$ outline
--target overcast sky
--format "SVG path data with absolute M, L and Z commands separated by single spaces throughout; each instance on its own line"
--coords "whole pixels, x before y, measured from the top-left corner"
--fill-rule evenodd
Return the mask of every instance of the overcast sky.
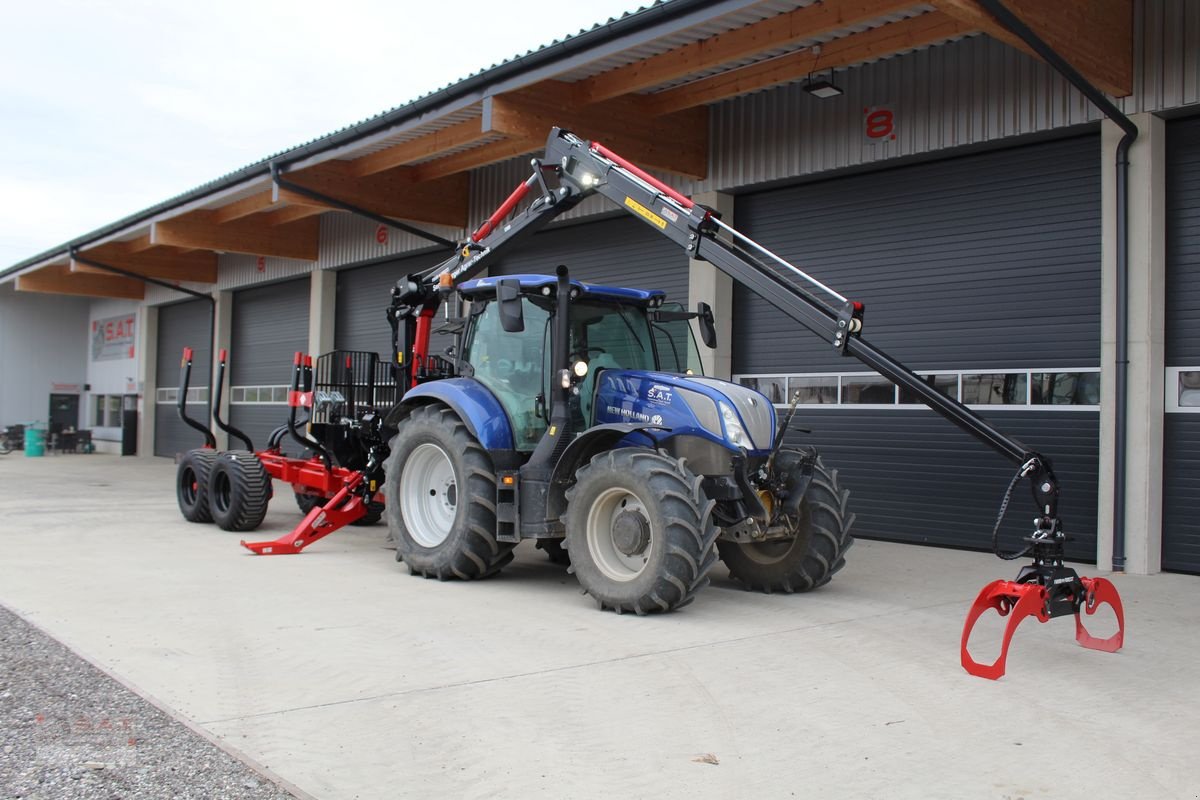
M 41 0 L 5 4 L 0 34 L 0 269 L 248 164 L 443 87 L 479 70 L 640 6 L 636 0 L 592 0 L 588 3 L 526 0 L 415 2 L 411 0 L 343 0 L 337 3 L 302 0 L 208 0 L 204 2 L 149 0 Z

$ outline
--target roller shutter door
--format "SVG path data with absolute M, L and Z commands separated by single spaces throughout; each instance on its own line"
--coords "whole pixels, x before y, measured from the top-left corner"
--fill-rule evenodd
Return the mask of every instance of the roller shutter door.
M 178 416 L 176 402 L 165 397 L 163 391 L 178 387 L 183 347 L 190 347 L 194 350 L 191 387 L 207 389 L 210 382 L 211 358 L 210 333 L 211 305 L 201 299 L 160 307 L 158 311 L 156 378 L 159 395 L 156 400 L 154 455 L 171 457 L 204 444 L 203 436 L 183 423 Z M 203 424 L 208 414 L 208 403 L 188 403 L 188 414 Z
M 385 313 L 391 302 L 391 290 L 397 281 L 407 274 L 424 271 L 446 259 L 447 252 L 438 252 L 362 267 L 340 271 L 337 275 L 335 349 L 375 352 L 385 359 L 391 356 L 391 332 Z
M 287 421 L 286 387 L 290 382 L 294 352 L 307 350 L 310 279 L 306 278 L 238 291 L 233 296 L 230 381 L 231 393 L 230 417 L 232 424 L 244 431 L 258 448 L 264 447 L 270 432 Z M 285 451 L 295 450 L 285 446 Z
M 661 289 L 667 292 L 668 299 L 688 304 L 688 260 L 683 250 L 643 223 L 628 217 L 593 222 L 564 226 L 539 233 L 497 267 L 493 266 L 489 275 L 507 275 L 524 273 L 553 274 L 559 264 L 567 265 L 572 278 L 591 283 L 645 289 Z
M 1163 569 L 1200 573 L 1200 197 L 1200 118 L 1170 122 L 1167 129 L 1166 316 L 1167 413 L 1164 420 Z
M 866 338 L 918 371 L 943 372 L 952 386 L 961 380 L 988 399 L 1013 401 L 985 413 L 1003 430 L 1051 458 L 1064 488 L 1060 513 L 1073 540 L 1067 549 L 1073 558 L 1094 561 L 1098 462 L 1098 377 L 1100 334 L 1100 147 L 1098 137 L 1087 136 L 841 178 L 739 197 L 735 215 L 740 229 L 849 297 L 866 303 Z M 734 287 L 734 375 L 781 375 L 846 386 L 824 407 L 801 405 L 794 425 L 814 430 L 795 439 L 816 444 L 853 494 L 858 536 L 987 550 L 997 505 L 1016 467 L 921 406 L 896 404 L 890 386 L 877 396 L 849 385 L 854 379 L 813 375 L 866 371 L 744 288 Z M 1003 531 L 1004 541 L 1015 545 L 1028 531 L 1028 492 L 1023 486 Z M 996 384 L 967 373 L 997 370 Z M 764 385 L 780 379 L 742 379 Z M 1070 380 L 1077 391 L 1063 393 Z

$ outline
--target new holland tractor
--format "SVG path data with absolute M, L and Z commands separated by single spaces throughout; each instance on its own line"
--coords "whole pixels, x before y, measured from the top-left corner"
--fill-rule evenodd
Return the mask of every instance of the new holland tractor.
M 853 357 L 1017 465 L 1000 516 L 1018 483 L 1027 480 L 1037 513 L 1022 550 L 1003 554 L 993 528 L 992 549 L 1003 558 L 1033 557 L 1013 581 L 996 581 L 983 588 L 967 616 L 961 643 L 963 667 L 989 679 L 1003 674 L 1009 641 L 1022 619 L 1075 615 L 1077 640 L 1086 647 L 1112 651 L 1123 644 L 1123 609 L 1110 580 L 1081 577 L 1063 562 L 1064 530 L 1058 514 L 1059 484 L 1048 458 L 1022 444 L 861 337 L 865 309 L 724 223 L 716 212 L 694 202 L 605 147 L 558 128 L 551 130 L 544 158 L 531 160 L 531 174 L 444 263 L 396 282 L 388 312 L 393 344 L 385 410 L 373 389 L 358 414 L 338 412 L 315 427 L 365 448 L 362 468 L 267 457 L 283 478 L 320 498 L 295 531 L 273 542 L 243 543 L 258 554 L 294 553 L 383 504 L 397 556 L 416 575 L 440 579 L 482 579 L 504 568 L 518 543 L 529 538 L 569 567 L 602 608 L 641 614 L 678 609 L 691 601 L 719 557 L 745 587 L 771 592 L 801 592 L 824 585 L 842 567 L 851 542 L 847 492 L 813 449 L 783 446 L 797 397 L 782 421 L 768 397 L 746 387 L 701 375 L 692 322 L 709 348 L 716 342 L 711 310 L 704 303 L 690 313 L 655 289 L 609 288 L 571 279 L 565 266 L 552 275 L 479 276 L 513 252 L 534 232 L 597 193 L 681 247 L 693 259 L 709 262 L 843 355 Z M 967 652 L 974 621 L 989 608 L 1008 618 L 1000 655 L 992 664 L 979 664 Z M 356 392 L 357 380 L 331 375 L 325 385 L 293 377 L 292 406 L 317 407 L 321 398 Z M 1088 635 L 1081 619 L 1105 603 L 1113 606 L 1119 630 L 1105 640 Z M 454 344 L 437 354 L 430 351 L 440 311 L 439 333 L 454 336 Z

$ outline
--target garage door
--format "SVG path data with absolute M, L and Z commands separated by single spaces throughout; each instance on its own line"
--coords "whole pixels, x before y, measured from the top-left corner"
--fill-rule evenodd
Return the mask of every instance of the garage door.
M 439 252 L 363 267 L 340 271 L 337 275 L 337 290 L 335 336 L 335 349 L 374 352 L 387 359 L 391 357 L 391 332 L 385 313 L 391 302 L 391 290 L 399 279 L 410 273 L 422 272 L 447 258 L 447 252 Z
M 286 422 L 288 411 L 286 396 L 295 352 L 307 350 L 310 279 L 302 279 L 234 292 L 231 341 L 230 414 L 232 423 L 249 435 L 256 448 L 263 447 L 271 431 Z
M 1051 458 L 1063 486 L 1062 516 L 1073 539 L 1068 549 L 1073 558 L 1094 560 L 1097 489 L 1100 314 L 1100 150 L 1098 137 L 1087 136 L 860 175 L 738 197 L 736 216 L 740 229 L 850 297 L 866 303 L 866 338 L 981 411 L 999 427 Z M 735 287 L 733 362 L 738 379 L 761 388 L 781 404 L 798 388 L 804 398 L 795 425 L 813 432 L 795 439 L 816 444 L 853 494 L 858 536 L 972 548 L 988 548 L 995 512 L 1015 466 L 879 380 L 743 288 Z M 1013 545 L 1028 532 L 1027 494 L 1023 488 L 1003 533 Z
M 177 412 L 177 401 L 181 358 L 184 347 L 191 347 L 194 351 L 188 414 L 202 423 L 207 419 L 211 361 L 210 333 L 211 305 L 201 299 L 160 307 L 158 313 L 156 377 L 157 382 L 154 455 L 171 457 L 204 444 L 203 436 L 180 421 Z
M 1167 180 L 1166 339 L 1167 391 L 1164 427 L 1163 569 L 1200 573 L 1200 118 L 1170 122 L 1167 129 Z
M 624 217 L 561 227 L 539 233 L 500 265 L 489 270 L 492 276 L 525 273 L 553 274 L 559 264 L 568 266 L 572 278 L 592 283 L 644 289 L 663 289 L 670 299 L 686 304 L 688 289 L 688 260 L 682 249 L 638 220 Z

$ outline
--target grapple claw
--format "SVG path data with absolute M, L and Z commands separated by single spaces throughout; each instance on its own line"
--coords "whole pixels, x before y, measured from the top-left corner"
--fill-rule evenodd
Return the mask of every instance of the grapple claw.
M 1089 615 L 1093 615 L 1102 604 L 1107 603 L 1112 607 L 1116 617 L 1118 628 L 1115 634 L 1105 639 L 1096 638 L 1089 634 L 1083 623 L 1081 614 L 1077 611 L 1075 615 L 1076 627 L 1076 639 L 1079 644 L 1086 648 L 1108 652 L 1115 652 L 1123 647 L 1124 624 L 1123 605 L 1118 591 L 1112 582 L 1104 578 L 1084 578 L 1080 579 L 1085 589 L 1085 596 L 1081 608 Z
M 1016 629 L 1026 616 L 1036 616 L 1043 622 L 1049 619 L 1046 611 L 1045 590 L 1037 584 L 1019 583 L 1003 580 L 996 580 L 984 587 L 972 605 L 964 625 L 961 641 L 961 664 L 968 673 L 980 677 L 995 680 L 1004 675 L 1008 650 Z M 968 644 L 973 627 L 982 614 L 990 609 L 995 609 L 1001 617 L 1009 617 L 1004 633 L 1000 653 L 992 664 L 982 664 L 974 660 L 970 654 Z

